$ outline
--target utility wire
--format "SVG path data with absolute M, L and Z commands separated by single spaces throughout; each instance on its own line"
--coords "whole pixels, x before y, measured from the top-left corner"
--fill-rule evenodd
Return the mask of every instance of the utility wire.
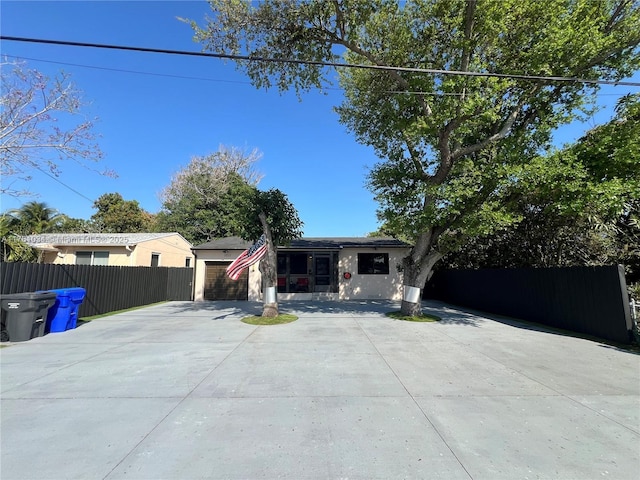
M 486 72 L 475 72 L 407 67 L 401 67 L 330 62 L 284 58 L 259 57 L 255 56 L 198 52 L 152 48 L 90 43 L 8 36 L 0 35 L 0 40 L 4 40 L 33 43 L 96 48 L 177 55 L 261 62 L 298 64 L 322 66 L 340 68 L 352 68 L 401 72 L 484 77 L 505 78 L 523 80 L 533 80 L 551 82 L 564 82 L 607 85 L 640 87 L 640 82 L 584 79 L 572 77 L 548 76 L 505 74 Z
M 3 53 L 3 56 L 16 59 L 17 60 L 26 60 L 53 64 L 70 66 L 116 72 L 154 76 L 182 79 L 227 83 L 250 85 L 250 82 L 246 81 L 227 80 L 202 77 L 189 76 L 151 72 L 105 67 L 99 66 L 47 60 L 29 57 L 11 55 Z
M 40 59 L 31 57 L 18 56 L 7 54 L 3 54 L 3 56 L 20 60 L 24 60 L 77 67 L 124 73 L 182 79 L 246 85 L 252 85 L 247 81 L 241 81 L 227 80 L 204 77 L 189 76 L 132 70 L 97 66 Z M 401 91 L 397 90 L 388 90 L 384 93 L 395 94 L 409 94 L 422 95 L 445 96 L 463 96 L 466 95 L 462 93 L 444 92 Z M 322 87 L 326 90 L 340 91 L 343 89 L 332 87 Z M 598 94 L 601 95 L 615 95 L 620 96 L 625 94 Z
M 39 167 L 35 165 L 33 165 L 34 168 L 52 179 L 71 191 L 75 193 L 81 197 L 87 200 L 91 203 L 93 204 L 94 200 L 91 199 L 73 188 L 62 181 L 54 175 L 51 174 L 47 172 Z

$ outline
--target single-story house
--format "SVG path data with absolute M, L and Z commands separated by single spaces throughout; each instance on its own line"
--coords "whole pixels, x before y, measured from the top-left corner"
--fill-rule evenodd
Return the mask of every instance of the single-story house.
M 56 233 L 38 234 L 18 237 L 24 242 L 42 252 L 42 263 L 123 266 L 154 266 L 177 267 L 193 267 L 193 261 L 192 244 L 177 232 L 165 233 Z
M 402 300 L 402 273 L 398 269 L 402 259 L 410 251 L 410 245 L 392 238 L 370 237 L 356 238 L 304 238 L 291 241 L 290 245 L 278 247 L 277 300 L 323 300 L 379 299 Z M 194 300 L 242 300 L 263 301 L 262 277 L 257 263 L 245 270 L 237 281 L 230 279 L 225 272 L 227 266 L 252 244 L 238 237 L 229 237 L 212 241 L 192 248 L 196 258 Z

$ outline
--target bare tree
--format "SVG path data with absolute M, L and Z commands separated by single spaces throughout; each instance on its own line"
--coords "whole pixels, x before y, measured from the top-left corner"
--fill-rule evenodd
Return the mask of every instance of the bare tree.
M 60 160 L 73 160 L 82 165 L 89 168 L 90 163 L 98 162 L 103 155 L 95 140 L 96 136 L 93 131 L 93 121 L 82 118 L 79 122 L 76 117 L 82 117 L 80 112 L 82 105 L 81 94 L 69 80 L 69 75 L 62 73 L 52 80 L 35 69 L 26 69 L 23 62 L 13 62 L 2 59 L 1 77 L 2 89 L 0 103 L 0 173 L 3 178 L 3 184 L 0 188 L 1 193 L 16 196 L 33 194 L 27 190 L 16 189 L 15 184 L 30 180 L 34 169 L 56 176 L 60 174 Z M 97 172 L 103 175 L 114 177 L 115 173 L 109 169 Z

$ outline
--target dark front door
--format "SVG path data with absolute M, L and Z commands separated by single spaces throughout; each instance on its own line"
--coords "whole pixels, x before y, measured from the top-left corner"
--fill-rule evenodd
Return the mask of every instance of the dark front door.
M 331 254 L 322 254 L 316 253 L 314 256 L 314 269 L 315 273 L 314 284 L 314 292 L 328 292 L 332 291 L 331 286 L 332 275 Z

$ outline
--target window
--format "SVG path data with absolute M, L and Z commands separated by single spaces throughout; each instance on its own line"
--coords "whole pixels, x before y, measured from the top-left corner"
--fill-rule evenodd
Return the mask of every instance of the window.
M 92 252 L 88 251 L 77 251 L 76 254 L 76 264 L 79 265 L 91 265 L 92 256 Z
M 358 253 L 358 274 L 389 274 L 389 257 L 388 253 Z
M 188 268 L 191 266 L 191 259 L 190 257 L 186 257 L 185 263 L 185 267 Z
M 158 267 L 160 262 L 160 254 L 158 253 L 152 253 L 151 258 L 151 267 Z
M 76 265 L 108 265 L 109 253 L 108 251 L 76 251 Z
M 110 252 L 106 252 L 97 251 L 93 252 L 93 261 L 92 265 L 108 265 L 109 253 Z

